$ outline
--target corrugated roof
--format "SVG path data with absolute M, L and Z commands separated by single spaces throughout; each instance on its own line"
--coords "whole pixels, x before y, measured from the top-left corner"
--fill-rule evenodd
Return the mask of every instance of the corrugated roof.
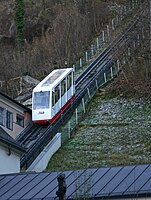
M 66 199 L 81 198 L 85 197 L 90 198 L 106 198 L 129 197 L 148 196 L 151 194 L 151 165 L 148 164 L 144 165 L 121 166 L 115 167 L 105 167 L 89 169 L 85 169 L 72 171 L 64 171 L 66 178 L 67 191 L 66 194 Z M 62 172 L 44 172 L 42 173 L 24 173 L 20 174 L 0 175 L 0 199 L 5 200 L 30 200 L 28 199 L 37 200 L 56 199 L 56 191 L 58 190 L 58 186 L 57 177 Z
M 7 132 L 4 131 L 2 127 L 0 127 L 0 141 L 10 146 L 15 147 L 13 148 L 20 150 L 18 151 L 24 152 L 25 150 L 18 142 L 9 135 L 8 136 Z

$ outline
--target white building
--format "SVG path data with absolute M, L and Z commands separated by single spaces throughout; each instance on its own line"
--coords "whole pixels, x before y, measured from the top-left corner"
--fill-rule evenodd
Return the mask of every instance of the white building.
M 1 126 L 0 129 L 0 174 L 4 174 L 20 172 L 20 159 L 21 153 L 25 152 L 24 151 L 24 150 L 20 145 L 19 143 L 15 141 L 12 137 L 7 134 Z

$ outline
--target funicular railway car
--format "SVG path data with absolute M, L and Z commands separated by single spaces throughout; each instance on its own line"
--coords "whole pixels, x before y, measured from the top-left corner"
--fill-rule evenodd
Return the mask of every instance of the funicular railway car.
M 73 68 L 67 68 L 63 69 L 57 69 L 53 71 L 45 78 L 33 89 L 32 100 L 32 119 L 33 123 L 46 124 L 50 123 L 54 123 L 60 116 L 70 105 L 75 97 L 75 91 L 74 76 L 74 72 Z

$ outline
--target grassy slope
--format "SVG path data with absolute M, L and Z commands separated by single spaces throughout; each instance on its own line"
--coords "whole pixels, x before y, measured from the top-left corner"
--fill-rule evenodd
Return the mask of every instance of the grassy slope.
M 52 158 L 48 165 L 47 170 L 52 170 L 56 171 L 85 168 L 92 167 L 125 165 L 147 163 L 151 162 L 150 154 L 151 152 L 150 139 L 151 133 L 151 129 L 150 125 L 151 121 L 151 109 L 150 105 L 149 100 L 143 100 L 142 98 L 130 99 L 119 97 L 108 99 L 102 99 L 102 96 L 98 93 L 96 97 L 91 104 L 91 108 L 86 117 L 84 121 L 81 122 L 75 136 L 58 151 Z

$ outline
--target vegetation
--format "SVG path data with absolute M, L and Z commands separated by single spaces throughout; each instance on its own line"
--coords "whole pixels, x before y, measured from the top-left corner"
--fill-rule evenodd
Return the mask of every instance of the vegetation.
M 20 85 L 20 79 L 16 79 L 16 77 L 20 77 L 26 74 L 30 74 L 31 76 L 40 80 L 53 70 L 55 68 L 60 68 L 65 66 L 65 62 L 67 62 L 67 66 L 71 66 L 81 55 L 91 42 L 94 37 L 98 35 L 109 21 L 110 17 L 119 12 L 119 8 L 122 3 L 126 4 L 125 0 L 120 1 L 116 0 L 116 1 L 111 0 L 107 1 L 99 0 L 79 0 L 75 1 L 65 0 L 29 0 L 25 1 L 21 0 L 7 0 L 9 1 L 2 0 L 0 3 L 0 14 L 1 12 L 0 21 L 0 48 L 1 52 L 0 57 L 0 73 L 1 89 L 6 93 L 13 97 L 16 97 L 21 92 L 17 90 L 17 85 Z M 136 61 L 139 54 L 133 54 L 133 64 L 135 61 L 135 68 L 130 65 L 123 70 L 125 74 L 126 80 L 134 80 L 134 86 L 137 80 L 148 80 L 148 84 L 150 85 L 150 68 L 149 66 L 150 58 L 145 55 L 149 55 L 149 50 L 146 44 L 143 58 L 140 52 L 139 57 L 139 61 L 144 68 L 139 68 L 138 78 L 136 79 L 135 73 L 140 65 Z M 18 50 L 18 41 L 23 42 L 24 48 Z M 144 19 L 143 23 L 147 22 L 144 30 L 148 30 L 147 19 Z M 16 82 L 10 82 L 10 79 L 16 80 Z M 131 86 L 131 81 L 128 82 Z
M 42 79 L 47 74 L 55 68 L 59 68 L 64 67 L 66 60 L 69 67 L 76 61 L 80 54 L 91 42 L 92 38 L 99 33 L 104 25 L 108 20 L 110 16 L 109 7 L 113 2 L 107 2 L 95 0 L 81 0 L 77 1 L 63 0 L 57 0 L 53 1 L 45 0 L 30 0 L 26 1 L 20 0 L 10 0 L 6 1 L 2 0 L 0 3 L 1 20 L 0 33 L 0 48 L 1 52 L 0 59 L 0 81 L 3 81 L 2 84 L 6 84 L 6 87 L 2 87 L 3 90 L 12 96 L 16 93 L 9 89 L 8 84 L 8 80 L 21 76 L 25 74 L 29 74 L 35 78 Z M 24 40 L 24 50 L 20 51 L 16 42 Z
M 0 57 L 0 79 L 3 91 L 11 96 L 16 97 L 16 86 L 14 83 L 14 90 L 9 90 L 9 85 L 10 79 L 15 79 L 25 74 L 29 74 L 37 79 L 41 79 L 53 69 L 64 67 L 66 60 L 69 67 L 77 60 L 83 51 L 90 43 L 94 37 L 98 35 L 111 16 L 117 12 L 115 8 L 111 10 L 116 5 L 120 6 L 121 3 L 125 3 L 127 1 L 111 0 L 106 1 L 102 0 L 43 0 L 1 0 L 0 5 L 0 48 L 1 52 Z M 81 133 L 77 133 L 77 137 L 70 141 L 68 145 L 64 145 L 62 149 L 53 158 L 48 167 L 49 170 L 59 170 L 70 169 L 111 165 L 119 165 L 150 162 L 150 146 L 149 142 L 150 134 L 150 120 L 151 113 L 149 104 L 141 104 L 134 103 L 133 110 L 127 102 L 124 108 L 120 107 L 122 102 L 113 102 L 109 110 L 96 114 L 92 109 L 87 119 L 80 124 Z M 148 19 L 144 17 L 143 22 L 138 22 L 144 24 L 145 38 L 139 49 L 132 54 L 128 62 L 122 66 L 122 73 L 111 85 L 106 88 L 110 96 L 116 95 L 133 97 L 135 93 L 139 98 L 149 96 L 151 85 L 150 51 L 148 43 L 149 35 Z M 117 113 L 110 114 L 114 106 L 116 111 L 116 105 L 118 105 Z M 17 42 L 21 42 L 24 46 L 21 52 Z M 104 98 L 103 105 L 109 105 Z M 141 122 L 147 122 L 144 128 Z M 97 105 L 96 102 L 91 106 L 93 107 Z M 94 120 L 90 119 L 91 114 Z M 96 117 L 101 117 L 101 121 Z M 138 118 L 134 119 L 137 114 Z M 147 12 L 145 16 L 149 16 Z M 104 123 L 108 120 L 108 124 Z M 116 115 L 121 117 L 115 117 Z
M 15 22 L 17 31 L 16 36 L 16 38 L 19 43 L 23 43 L 24 37 L 24 29 L 23 31 L 24 27 L 24 1 L 22 0 L 15 0 Z
M 92 101 L 91 106 L 84 120 L 80 123 L 79 128 L 76 132 L 76 136 L 71 139 L 65 144 L 61 148 L 51 159 L 46 170 L 51 171 L 49 170 L 55 171 L 72 170 L 84 168 L 91 168 L 103 166 L 114 166 L 136 164 L 141 164 L 150 163 L 151 161 L 150 157 L 151 149 L 149 140 L 151 132 L 150 123 L 151 114 L 151 110 L 149 100 L 146 101 L 142 98 L 130 98 L 126 99 L 120 96 L 109 99 L 104 98 L 101 93 L 98 93 L 95 99 Z M 109 94 L 107 93 L 105 97 Z

